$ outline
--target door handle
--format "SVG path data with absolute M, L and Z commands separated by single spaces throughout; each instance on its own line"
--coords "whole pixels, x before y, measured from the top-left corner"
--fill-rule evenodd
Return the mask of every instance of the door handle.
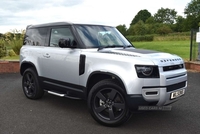
M 43 57 L 48 58 L 50 58 L 50 55 L 47 53 L 43 55 Z

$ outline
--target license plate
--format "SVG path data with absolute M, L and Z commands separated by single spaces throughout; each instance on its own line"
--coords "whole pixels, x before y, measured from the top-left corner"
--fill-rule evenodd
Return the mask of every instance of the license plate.
M 184 91 L 186 90 L 182 89 L 171 93 L 171 99 L 174 99 L 181 96 L 186 92 Z

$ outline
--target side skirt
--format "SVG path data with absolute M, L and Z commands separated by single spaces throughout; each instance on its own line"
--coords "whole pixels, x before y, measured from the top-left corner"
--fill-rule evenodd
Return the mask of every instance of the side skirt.
M 44 90 L 45 91 L 51 94 L 56 95 L 61 97 L 65 97 L 73 99 L 86 99 L 86 87 L 85 87 L 78 85 L 73 84 L 64 82 L 63 81 L 59 81 L 43 77 L 39 77 L 40 84 L 41 86 Z

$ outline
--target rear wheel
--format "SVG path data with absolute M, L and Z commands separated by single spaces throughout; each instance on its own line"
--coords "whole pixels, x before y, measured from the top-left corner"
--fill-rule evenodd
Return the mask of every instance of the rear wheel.
M 23 91 L 26 97 L 30 99 L 38 99 L 42 97 L 44 93 L 44 92 L 40 87 L 38 79 L 38 76 L 35 70 L 36 69 L 31 68 L 27 68 L 29 69 L 26 69 L 23 75 L 22 82 Z
M 127 121 L 131 116 L 131 114 L 126 104 L 125 98 L 125 94 L 123 89 L 112 80 L 103 80 L 94 85 L 89 94 L 88 102 L 88 106 L 91 114 L 94 119 L 101 124 L 108 126 L 118 126 Z

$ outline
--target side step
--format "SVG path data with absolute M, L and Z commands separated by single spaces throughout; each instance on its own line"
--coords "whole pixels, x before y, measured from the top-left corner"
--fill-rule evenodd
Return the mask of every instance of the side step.
M 81 98 L 73 97 L 66 94 L 62 94 L 50 91 L 46 91 L 50 94 L 55 95 L 61 97 L 65 97 L 71 99 L 81 100 Z

